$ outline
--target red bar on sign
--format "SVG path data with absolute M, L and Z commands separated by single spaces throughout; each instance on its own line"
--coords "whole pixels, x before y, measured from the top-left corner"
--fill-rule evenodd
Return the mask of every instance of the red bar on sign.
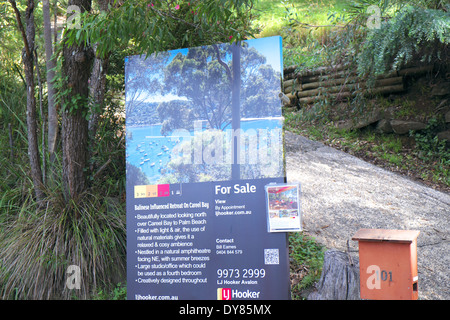
M 170 185 L 168 184 L 162 184 L 158 185 L 158 197 L 162 197 L 169 196 L 170 194 Z

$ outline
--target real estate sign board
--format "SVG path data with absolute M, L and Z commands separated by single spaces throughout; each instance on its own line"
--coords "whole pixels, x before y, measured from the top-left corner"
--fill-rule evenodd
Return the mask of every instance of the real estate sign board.
M 271 183 L 285 183 L 283 156 L 281 102 L 278 95 L 281 91 L 282 64 L 280 36 L 244 41 L 238 44 L 220 44 L 162 52 L 148 57 L 140 56 L 127 56 L 125 73 L 126 95 L 127 245 L 127 271 L 128 299 L 176 300 L 289 299 L 289 269 L 286 233 L 273 232 L 268 228 L 266 186 Z

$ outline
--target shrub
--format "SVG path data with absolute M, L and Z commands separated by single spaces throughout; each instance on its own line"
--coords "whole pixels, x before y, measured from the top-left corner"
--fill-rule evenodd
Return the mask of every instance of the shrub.
M 0 236 L 0 297 L 4 299 L 64 299 L 77 298 L 86 299 L 96 292 L 98 287 L 113 286 L 124 278 L 125 273 L 126 239 L 125 217 L 123 208 L 111 201 L 88 194 L 78 204 L 72 203 L 68 205 L 54 193 L 52 199 L 46 199 L 46 206 L 39 209 L 38 205 L 32 200 L 26 201 L 9 220 L 4 223 L 5 227 Z M 81 288 L 69 290 L 66 286 L 67 277 L 66 270 L 69 265 L 79 266 L 81 270 Z
M 436 135 L 440 128 L 444 127 L 446 125 L 441 123 L 438 119 L 432 117 L 429 121 L 425 130 L 418 132 L 411 132 L 410 135 L 414 137 L 416 143 L 416 147 L 419 152 L 419 157 L 424 160 L 428 161 L 432 161 L 436 160 L 443 161 L 447 164 L 450 164 L 450 152 L 446 146 L 446 141 L 438 139 L 437 135 Z
M 368 35 L 363 45 L 362 51 L 358 57 L 358 72 L 361 74 L 370 74 L 375 75 L 384 73 L 391 70 L 395 70 L 405 65 L 410 62 L 420 62 L 424 63 L 439 62 L 446 62 L 450 57 L 449 49 L 450 39 L 450 14 L 443 10 L 431 9 L 427 9 L 419 7 L 405 6 L 391 19 L 381 24 L 381 28 L 371 30 Z

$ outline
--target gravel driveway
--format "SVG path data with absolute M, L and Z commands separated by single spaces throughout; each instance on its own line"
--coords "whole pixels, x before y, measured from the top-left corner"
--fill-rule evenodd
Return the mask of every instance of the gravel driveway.
M 450 260 L 449 256 L 450 242 L 450 195 L 435 190 L 407 178 L 375 166 L 343 152 L 326 146 L 287 131 L 285 135 L 287 175 L 288 182 L 300 182 L 302 191 L 301 203 L 305 232 L 327 247 L 343 251 L 347 251 L 347 241 L 349 241 L 351 254 L 358 257 L 358 243 L 350 239 L 360 228 L 419 230 L 418 247 L 419 299 L 428 300 L 450 300 Z

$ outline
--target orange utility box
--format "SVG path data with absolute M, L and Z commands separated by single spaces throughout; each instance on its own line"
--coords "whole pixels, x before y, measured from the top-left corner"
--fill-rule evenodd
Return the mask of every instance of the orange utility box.
M 358 241 L 359 247 L 360 281 L 360 293 L 361 299 L 386 300 L 418 300 L 417 244 L 417 238 L 420 232 L 412 230 L 359 229 L 352 239 Z

